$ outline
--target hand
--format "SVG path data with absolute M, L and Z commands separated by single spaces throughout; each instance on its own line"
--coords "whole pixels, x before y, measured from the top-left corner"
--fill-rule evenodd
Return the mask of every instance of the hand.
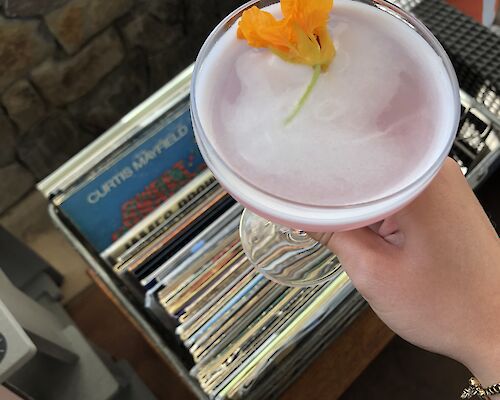
M 424 192 L 406 208 L 376 226 L 345 232 L 311 235 L 338 255 L 346 271 L 356 287 L 383 321 L 400 336 L 417 346 L 452 357 L 466 365 L 484 386 L 500 382 L 500 242 L 497 235 L 454 160 L 447 159 L 442 169 Z

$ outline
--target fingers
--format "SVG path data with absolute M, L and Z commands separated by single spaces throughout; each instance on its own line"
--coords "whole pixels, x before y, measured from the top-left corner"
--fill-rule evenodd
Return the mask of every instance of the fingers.
M 333 232 L 318 233 L 314 232 L 309 232 L 308 235 L 318 242 L 327 247 L 330 240 L 333 235 Z
M 384 220 L 379 227 L 378 231 L 377 231 L 379 235 L 385 238 L 390 235 L 394 234 L 399 231 L 399 225 L 396 219 L 391 217 L 389 217 Z
M 399 248 L 403 248 L 403 247 L 405 243 L 405 236 L 403 232 L 402 231 L 398 231 L 385 236 L 384 235 L 384 240 L 389 243 Z
M 313 238 L 329 248 L 332 252 L 338 256 L 344 268 L 358 290 L 368 299 L 370 298 L 370 288 L 378 281 L 383 280 L 385 275 L 394 263 L 390 262 L 391 257 L 393 257 L 396 248 L 386 241 L 368 227 L 363 228 L 350 231 L 333 233 L 314 233 L 310 234 Z
M 334 233 L 330 237 L 326 245 L 336 254 L 337 254 L 343 263 L 350 264 L 357 264 L 357 259 L 368 258 L 378 258 L 383 252 L 388 251 L 390 246 L 384 239 L 367 227 L 350 231 Z
M 398 235 L 399 233 L 396 229 L 392 229 L 386 233 L 387 237 L 382 237 L 372 226 L 349 231 L 333 233 L 334 232 L 318 233 L 307 233 L 314 239 L 331 250 L 340 257 L 349 257 L 359 255 L 366 252 L 378 253 L 383 250 L 388 250 L 387 245 L 392 242 L 386 239 L 392 235 Z

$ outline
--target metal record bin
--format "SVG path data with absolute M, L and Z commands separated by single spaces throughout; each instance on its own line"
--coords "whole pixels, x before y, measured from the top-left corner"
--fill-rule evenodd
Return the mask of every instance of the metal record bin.
M 347 326 L 365 305 L 338 263 L 337 278 L 331 282 L 314 288 L 287 288 L 268 281 L 254 271 L 239 244 L 238 223 L 242 208 L 219 185 L 209 170 L 205 169 L 190 134 L 188 102 L 191 66 L 155 94 L 124 117 L 117 124 L 38 185 L 39 189 L 49 200 L 49 214 L 150 342 L 200 399 L 266 398 L 281 392 L 308 364 L 328 344 Z M 159 184 L 167 185 L 175 174 L 160 169 L 175 162 L 181 153 L 185 153 L 185 177 L 188 182 L 173 188 L 160 203 L 151 199 Z M 117 227 L 117 209 L 121 209 L 121 217 L 130 217 L 130 204 L 126 201 L 130 196 L 144 200 L 139 206 L 133 203 L 132 224 L 113 241 L 109 239 Z M 134 213 L 141 207 L 147 209 L 139 219 Z M 317 263 L 325 261 L 319 256 Z
M 57 227 L 66 235 L 71 243 L 83 257 L 121 306 L 138 325 L 153 346 L 168 362 L 174 370 L 200 399 L 206 399 L 205 395 L 197 383 L 190 375 L 178 353 L 168 345 L 160 333 L 141 308 L 140 304 L 129 291 L 121 280 L 113 272 L 109 261 L 103 258 L 96 249 L 83 239 L 80 233 L 76 228 L 60 211 L 60 206 L 82 183 L 85 176 L 95 174 L 99 165 L 106 162 L 110 156 L 121 151 L 139 132 L 182 101 L 188 97 L 192 67 L 188 67 L 174 79 L 126 115 L 115 125 L 44 180 L 38 184 L 38 188 L 49 201 L 49 213 Z
M 318 287 L 305 289 L 287 288 L 268 282 L 254 271 L 242 251 L 237 234 L 237 226 L 241 208 L 220 186 L 204 164 L 194 142 L 189 116 L 189 90 L 192 70 L 190 66 L 37 186 L 49 201 L 49 212 L 55 223 L 64 233 L 148 340 L 200 399 L 266 398 L 276 396 L 356 317 L 365 304 L 339 266 L 334 281 Z M 484 86 L 479 93 L 460 74 L 459 56 L 455 53 L 450 55 L 458 71 L 461 84 L 472 96 L 461 89 L 462 116 L 456 139 L 450 155 L 458 162 L 473 188 L 477 187 L 498 167 L 500 158 L 500 101 L 492 86 Z M 440 32 L 441 25 L 434 22 L 426 7 L 414 12 Z M 440 8 L 440 13 L 455 12 L 431 0 L 403 6 L 420 7 L 424 4 Z M 449 44 L 445 31 L 440 39 Z

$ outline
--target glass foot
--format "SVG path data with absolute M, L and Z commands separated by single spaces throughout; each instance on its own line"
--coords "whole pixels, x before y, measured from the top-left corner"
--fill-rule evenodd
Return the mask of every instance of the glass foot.
M 305 232 L 291 229 L 271 222 L 246 209 L 242 215 L 240 223 L 240 235 L 243 248 L 247 256 L 257 270 L 269 279 L 286 286 L 314 286 L 335 278 L 340 272 L 340 264 L 336 256 L 328 249 L 308 236 Z

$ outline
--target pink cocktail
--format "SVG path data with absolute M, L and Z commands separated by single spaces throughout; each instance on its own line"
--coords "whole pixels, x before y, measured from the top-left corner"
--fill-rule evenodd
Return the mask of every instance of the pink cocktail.
M 197 60 L 192 87 L 192 116 L 198 143 L 207 163 L 222 185 L 252 212 L 246 211 L 241 225 L 242 242 L 249 257 L 260 270 L 271 279 L 290 285 L 316 284 L 332 277 L 337 260 L 301 231 L 329 231 L 353 229 L 379 221 L 401 208 L 421 192 L 438 171 L 452 144 L 459 118 L 459 97 L 456 77 L 448 57 L 434 36 L 416 19 L 384 1 L 373 1 L 371 5 L 349 0 L 337 0 L 328 24 L 338 53 L 327 72 L 322 74 L 303 108 L 289 124 L 284 122 L 311 76 L 311 67 L 285 62 L 269 51 L 251 48 L 236 37 L 237 21 L 244 9 L 256 4 L 280 18 L 281 9 L 274 1 L 252 2 L 237 10 L 219 25 L 207 40 Z M 313 261 L 324 256 L 325 262 Z

